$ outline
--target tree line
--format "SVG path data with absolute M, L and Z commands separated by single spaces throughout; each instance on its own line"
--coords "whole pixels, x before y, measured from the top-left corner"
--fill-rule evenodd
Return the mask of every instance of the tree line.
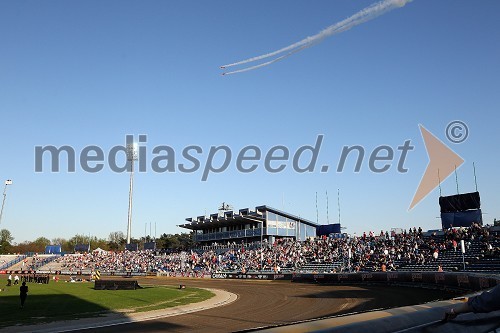
M 126 242 L 126 238 L 123 232 L 119 231 L 111 232 L 107 239 L 94 236 L 78 234 L 69 239 L 61 238 L 55 238 L 51 240 L 45 237 L 39 237 L 32 241 L 25 241 L 21 243 L 14 243 L 14 238 L 9 230 L 3 228 L 0 232 L 0 254 L 33 252 L 38 253 L 44 253 L 47 245 L 61 245 L 62 252 L 73 253 L 76 245 L 90 245 L 90 251 L 100 248 L 109 251 L 121 251 L 125 249 Z M 142 249 L 145 243 L 156 242 L 156 246 L 157 250 L 172 251 L 179 251 L 191 249 L 195 244 L 192 239 L 192 233 L 170 234 L 163 233 L 160 237 L 155 239 L 149 236 L 139 238 L 139 239 L 132 238 L 130 243 L 138 244 L 138 248 Z

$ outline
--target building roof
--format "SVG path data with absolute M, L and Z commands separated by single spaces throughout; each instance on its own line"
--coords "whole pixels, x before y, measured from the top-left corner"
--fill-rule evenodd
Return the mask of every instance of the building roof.
M 295 220 L 315 227 L 319 226 L 319 224 L 295 215 L 282 211 L 266 205 L 262 205 L 264 206 L 260 206 L 256 207 L 256 210 L 263 210 L 272 212 Z
M 294 215 L 271 207 L 266 205 L 256 206 L 254 212 L 248 208 L 241 209 L 237 212 L 233 211 L 225 211 L 221 213 L 215 213 L 208 216 L 199 216 L 196 218 L 185 218 L 188 223 L 179 225 L 179 227 L 194 230 L 200 230 L 209 228 L 231 226 L 229 225 L 240 224 L 247 222 L 261 222 L 265 221 L 264 212 L 272 212 L 303 223 L 316 227 L 319 225 L 306 219 Z

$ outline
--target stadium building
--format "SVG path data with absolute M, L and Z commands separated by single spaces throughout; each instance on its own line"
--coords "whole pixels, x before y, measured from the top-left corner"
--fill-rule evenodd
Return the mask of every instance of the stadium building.
M 257 206 L 254 211 L 248 208 L 241 209 L 237 212 L 231 210 L 223 211 L 205 216 L 199 216 L 196 218 L 186 218 L 187 223 L 179 226 L 193 231 L 193 240 L 201 245 L 211 245 L 215 243 L 226 244 L 229 242 L 242 243 L 240 242 L 249 243 L 262 240 L 272 243 L 277 239 L 282 238 L 292 238 L 300 241 L 304 241 L 309 237 L 315 237 L 317 234 L 318 224 L 311 221 L 271 207 L 265 205 L 261 206 Z

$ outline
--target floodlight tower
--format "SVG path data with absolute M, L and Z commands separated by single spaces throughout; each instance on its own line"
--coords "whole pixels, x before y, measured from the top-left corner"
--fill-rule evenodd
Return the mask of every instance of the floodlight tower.
M 133 185 L 134 163 L 138 159 L 137 152 L 137 143 L 127 144 L 126 150 L 127 158 L 127 162 L 131 164 L 129 169 L 130 173 L 129 194 L 128 220 L 127 237 L 127 244 L 130 244 L 131 238 L 132 211 L 133 197 Z
M 6 193 L 7 187 L 8 185 L 12 185 L 12 179 L 11 181 L 10 179 L 5 181 L 5 185 L 3 193 L 3 199 L 0 214 L 0 225 L 1 223 L 1 222 L 3 214 L 4 206 L 6 198 Z

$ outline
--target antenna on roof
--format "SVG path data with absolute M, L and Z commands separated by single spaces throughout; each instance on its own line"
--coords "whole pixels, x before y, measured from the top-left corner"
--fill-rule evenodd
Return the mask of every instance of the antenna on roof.
M 341 222 L 341 217 L 340 202 L 340 191 L 338 188 L 338 221 L 340 225 Z
M 218 208 L 218 210 L 223 212 L 225 211 L 229 211 L 233 209 L 234 208 L 230 205 L 224 202 L 220 205 L 222 206 Z
M 319 224 L 319 220 L 318 205 L 318 200 L 317 191 L 316 194 L 316 208 L 317 222 L 316 220 L 317 224 Z
M 328 193 L 326 189 L 326 206 L 327 220 L 327 224 L 329 224 L 329 220 L 328 207 Z
M 439 168 L 438 170 L 438 177 L 439 193 L 440 198 L 442 195 L 441 182 Z
M 476 192 L 478 192 L 477 181 L 476 173 L 475 162 L 473 162 L 473 165 L 474 179 Z

